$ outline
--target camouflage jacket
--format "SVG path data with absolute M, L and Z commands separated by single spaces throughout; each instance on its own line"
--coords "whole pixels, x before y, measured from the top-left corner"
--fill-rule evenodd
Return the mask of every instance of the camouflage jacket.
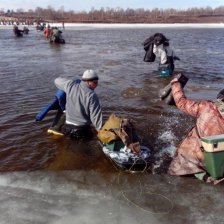
M 196 124 L 190 131 L 185 138 L 181 143 L 175 154 L 173 159 L 169 167 L 168 173 L 172 175 L 182 175 L 193 174 L 199 172 L 205 171 L 204 161 L 204 157 L 203 153 L 200 148 L 201 144 L 200 137 L 215 135 L 224 134 L 224 119 L 219 111 L 219 107 L 217 103 L 211 101 L 201 100 L 200 101 L 187 99 L 183 91 L 179 82 L 172 83 L 172 92 L 176 105 L 179 109 L 187 114 L 192 116 L 197 119 Z

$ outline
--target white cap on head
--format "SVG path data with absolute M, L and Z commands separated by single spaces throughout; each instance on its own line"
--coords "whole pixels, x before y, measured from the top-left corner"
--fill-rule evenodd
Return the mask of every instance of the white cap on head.
M 83 81 L 87 81 L 98 80 L 99 78 L 97 74 L 94 70 L 88 69 L 90 70 L 87 70 L 83 73 L 82 78 Z

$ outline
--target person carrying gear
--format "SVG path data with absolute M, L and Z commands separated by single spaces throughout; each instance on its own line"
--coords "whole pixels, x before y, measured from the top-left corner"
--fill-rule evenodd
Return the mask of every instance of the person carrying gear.
M 161 33 L 156 33 L 144 41 L 143 45 L 146 52 L 144 59 L 145 62 L 154 62 L 156 57 L 160 57 L 159 68 L 160 75 L 164 76 L 168 76 L 172 75 L 175 67 L 174 64 L 174 60 L 181 60 L 175 54 L 174 50 L 169 46 L 169 39 L 168 39 Z
M 197 177 L 201 176 L 204 181 L 209 182 L 216 182 L 206 171 L 205 163 L 204 158 L 204 154 L 201 148 L 201 138 L 208 136 L 224 134 L 224 89 L 217 94 L 217 99 L 213 101 L 205 100 L 195 100 L 187 99 L 184 93 L 179 79 L 176 76 L 171 82 L 172 90 L 172 94 L 176 104 L 177 108 L 189 115 L 190 115 L 196 118 L 196 122 L 195 126 L 191 129 L 176 151 L 174 156 L 169 167 L 168 172 L 171 175 L 189 175 L 193 174 Z

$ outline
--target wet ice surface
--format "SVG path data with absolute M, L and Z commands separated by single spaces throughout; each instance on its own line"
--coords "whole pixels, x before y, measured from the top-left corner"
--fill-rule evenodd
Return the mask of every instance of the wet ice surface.
M 128 223 L 133 224 L 143 224 L 147 223 L 151 224 L 170 223 L 176 224 L 183 223 L 204 223 L 208 224 L 222 222 L 224 221 L 223 214 L 222 198 L 223 194 L 223 186 L 220 185 L 215 187 L 201 183 L 194 179 L 190 178 L 171 177 L 163 175 L 130 174 L 119 172 L 110 173 L 105 176 L 97 172 L 72 171 L 46 172 L 39 171 L 35 172 L 18 172 L 1 174 L 0 179 L 0 198 L 1 202 L 0 207 L 1 219 L 0 224 L 7 224 L 41 223 L 62 224 L 83 223 L 92 224 L 107 223 L 124 224 Z

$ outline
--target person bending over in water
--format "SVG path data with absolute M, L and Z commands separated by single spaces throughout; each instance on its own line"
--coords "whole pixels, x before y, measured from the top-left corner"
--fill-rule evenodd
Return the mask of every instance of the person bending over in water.
M 55 84 L 57 88 L 63 90 L 66 94 L 66 110 L 65 123 L 62 127 L 61 130 L 65 135 L 69 135 L 73 138 L 87 138 L 92 137 L 93 132 L 92 134 L 91 123 L 98 132 L 102 126 L 102 113 L 101 108 L 98 97 L 94 90 L 98 85 L 98 77 L 97 73 L 93 70 L 87 70 L 82 74 L 82 79 L 80 83 L 75 82 L 71 80 L 59 77 L 55 79 Z

